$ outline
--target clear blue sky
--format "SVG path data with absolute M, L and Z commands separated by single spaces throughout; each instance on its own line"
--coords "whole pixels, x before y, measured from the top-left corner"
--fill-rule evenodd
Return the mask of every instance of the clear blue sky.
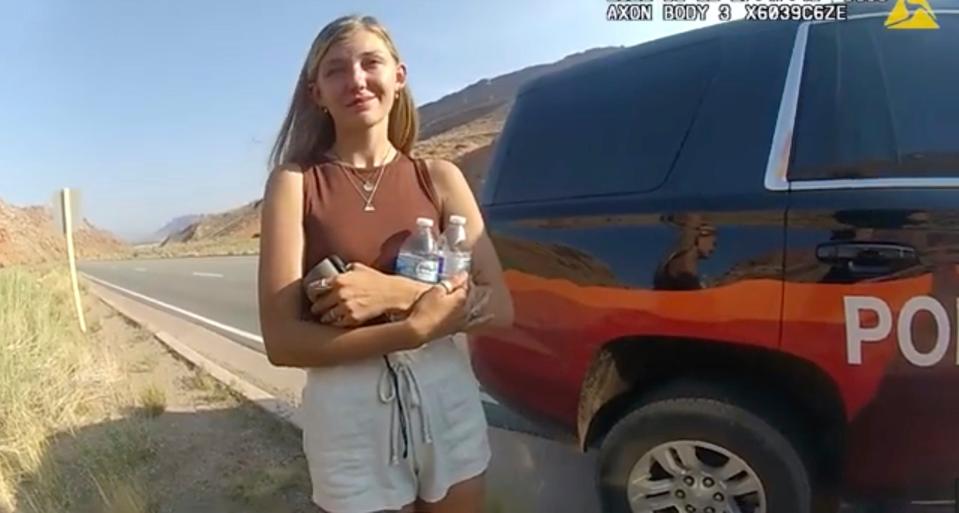
M 559 60 L 569 54 L 598 46 L 630 45 L 689 29 L 695 25 L 669 22 L 606 22 L 604 0 L 345 1 L 317 0 L 136 0 L 0 0 L 0 199 L 20 206 L 46 203 L 60 186 L 79 188 L 83 196 L 83 215 L 95 224 L 128 239 L 151 233 L 176 216 L 225 210 L 260 197 L 266 173 L 266 154 L 287 106 L 304 54 L 319 28 L 337 16 L 350 13 L 374 14 L 389 28 L 409 69 L 411 89 L 418 104 L 432 101 L 475 82 L 530 65 Z

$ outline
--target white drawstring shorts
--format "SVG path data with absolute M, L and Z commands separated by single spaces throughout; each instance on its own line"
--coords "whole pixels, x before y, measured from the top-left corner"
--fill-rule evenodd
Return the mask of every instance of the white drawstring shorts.
M 328 513 L 366 513 L 400 509 L 420 498 L 428 502 L 436 502 L 444 498 L 451 486 L 482 474 L 487 468 L 491 457 L 485 417 L 475 376 L 464 351 L 455 345 L 451 336 L 432 342 L 416 350 L 393 353 L 388 357 L 389 367 L 383 357 L 341 366 L 308 369 L 302 404 L 303 420 L 303 446 L 307 458 L 313 489 L 313 501 Z

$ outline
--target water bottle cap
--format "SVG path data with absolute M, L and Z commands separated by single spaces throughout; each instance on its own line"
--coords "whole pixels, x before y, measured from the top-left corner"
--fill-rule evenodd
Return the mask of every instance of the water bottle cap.
M 416 224 L 421 227 L 433 227 L 434 223 L 432 219 L 424 217 L 418 217 L 416 220 Z
M 465 225 L 466 223 L 466 219 L 464 216 L 458 215 L 451 215 L 449 218 L 450 223 L 453 224 L 458 224 Z

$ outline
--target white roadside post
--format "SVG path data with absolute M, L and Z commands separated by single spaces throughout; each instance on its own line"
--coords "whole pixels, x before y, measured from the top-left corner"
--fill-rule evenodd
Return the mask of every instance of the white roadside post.
M 66 239 L 66 244 L 73 294 L 81 332 L 86 333 L 86 326 L 79 288 L 76 263 L 76 258 L 73 234 L 73 218 L 78 217 L 79 209 L 79 196 L 69 188 L 64 188 L 55 195 L 55 219 Z

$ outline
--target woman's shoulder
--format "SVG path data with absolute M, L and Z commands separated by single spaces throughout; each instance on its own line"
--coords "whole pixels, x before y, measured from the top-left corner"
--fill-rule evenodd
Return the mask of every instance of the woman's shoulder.
M 304 177 L 320 167 L 322 164 L 318 163 L 314 164 L 306 164 L 294 162 L 288 162 L 276 165 L 269 173 L 268 181 L 285 180 L 292 180 L 302 183 Z
M 433 183 L 441 187 L 447 187 L 458 182 L 463 176 L 461 169 L 453 162 L 449 160 L 441 158 L 422 158 L 424 166 Z
M 292 192 L 293 188 L 300 189 L 303 185 L 303 179 L 304 169 L 301 165 L 294 163 L 284 163 L 275 166 L 270 172 L 265 183 L 265 193 L 268 197 L 271 192 L 275 194 L 282 194 Z
M 304 173 L 310 170 L 314 166 L 298 162 L 283 162 L 275 166 L 272 171 L 274 173 Z
M 420 158 L 420 159 L 431 173 L 441 174 L 445 174 L 453 172 L 460 172 L 458 166 L 453 162 L 447 159 L 441 158 Z
M 309 167 L 298 163 L 292 162 L 286 162 L 276 165 L 271 171 L 270 175 L 285 174 L 289 173 L 292 174 L 301 174 L 305 172 Z

